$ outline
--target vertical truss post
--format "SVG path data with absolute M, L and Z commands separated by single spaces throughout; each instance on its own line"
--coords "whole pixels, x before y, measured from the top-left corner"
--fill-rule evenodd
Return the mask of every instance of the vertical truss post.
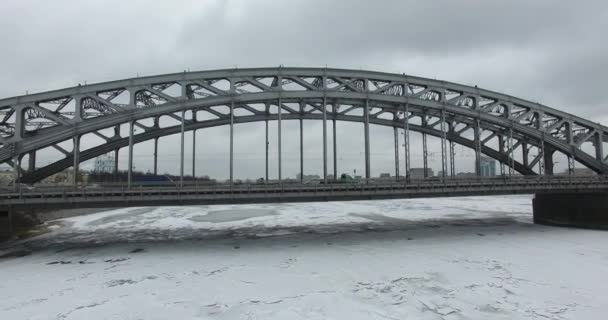
M 129 189 L 131 188 L 132 184 L 132 179 L 133 171 L 132 173 L 133 165 L 133 139 L 134 125 L 134 121 L 132 120 L 130 121 L 129 122 L 129 136 L 128 157 L 128 172 L 127 185 Z
M 481 133 L 480 122 L 479 118 L 476 118 L 476 121 L 474 130 L 475 150 L 475 166 L 476 174 L 477 176 L 481 176 Z
M 504 145 L 505 147 L 504 137 L 503 135 L 499 135 L 498 138 L 498 143 L 499 153 L 502 154 L 503 154 L 505 150 Z M 505 174 L 505 162 L 501 161 L 500 162 L 500 172 L 501 176 L 504 176 Z
M 528 144 L 524 142 L 523 144 L 522 142 L 522 163 L 524 167 L 528 168 L 529 166 L 529 148 Z
M 553 155 L 555 151 L 555 149 L 551 147 L 547 148 L 545 148 L 544 153 L 544 169 L 545 175 L 553 175 L 554 173 L 554 168 Z
M 29 172 L 33 172 L 35 170 L 36 164 L 36 153 L 37 152 L 33 151 L 29 153 L 28 164 L 28 170 Z
M 570 176 L 574 174 L 575 164 L 574 159 L 575 147 L 571 145 L 570 147 L 570 151 L 568 155 L 568 173 Z
M 445 179 L 447 170 L 447 161 L 446 140 L 445 119 L 445 105 L 444 107 L 441 111 L 441 146 L 442 168 L 442 178 Z
M 278 111 L 278 174 L 279 184 L 283 185 L 282 184 L 282 89 L 283 79 L 281 75 L 280 75 L 275 78 L 276 84 L 274 82 L 272 86 L 279 92 L 277 113 Z
M 13 186 L 15 190 L 18 188 L 18 183 L 20 182 L 21 176 L 21 158 L 17 156 L 13 158 L 13 163 L 14 175 Z
M 333 168 L 334 180 L 338 180 L 338 175 L 337 154 L 337 138 L 336 121 L 335 117 L 332 121 L 333 137 Z M 333 108 L 336 108 L 335 104 Z M 336 110 L 334 110 L 335 114 Z
M 153 154 L 154 162 L 154 168 L 153 168 L 155 177 L 157 174 L 158 176 L 158 143 L 159 139 L 157 136 L 154 140 L 154 156 Z
M 74 120 L 79 121 L 83 120 L 82 115 L 82 110 L 83 112 L 82 105 L 82 96 L 78 95 L 76 95 L 73 97 L 74 101 Z
M 511 122 L 511 128 L 509 128 L 509 146 L 508 144 L 509 150 L 509 162 L 510 160 L 509 169 L 509 176 L 512 176 L 514 173 L 514 152 L 513 133 L 513 127 L 512 129 L 513 124 Z
M 410 174 L 410 148 L 409 125 L 409 104 L 406 103 L 404 111 L 404 147 L 405 155 L 404 153 L 405 159 L 404 158 L 405 165 L 405 174 L 406 180 L 409 180 Z
M 573 139 L 572 124 L 571 122 L 567 122 L 566 127 L 566 133 L 567 141 L 570 147 L 569 153 L 568 156 L 568 173 L 570 176 L 574 174 L 575 168 L 575 154 L 576 150 L 574 145 L 573 144 Z
M 398 127 L 394 125 L 393 129 L 394 133 L 394 152 L 395 172 L 395 179 L 399 181 L 399 174 L 400 176 L 399 167 L 399 146 L 398 131 Z
M 539 156 L 540 156 L 539 161 L 539 175 L 545 175 L 545 148 L 544 137 L 544 133 L 543 131 L 542 136 L 540 141 L 539 152 L 540 153 Z
M 229 147 L 229 178 L 230 186 L 232 186 L 234 182 L 234 127 L 234 100 L 231 101 L 230 110 L 230 135 L 229 140 L 230 138 Z
M 184 158 L 185 144 L 184 140 L 185 132 L 185 110 L 182 110 L 181 115 L 180 137 L 180 188 L 183 188 L 184 182 Z
M 449 145 L 450 147 L 450 171 L 451 177 L 455 177 L 456 173 L 455 162 L 455 142 L 451 140 L 450 141 Z
M 269 178 L 269 124 L 268 120 L 269 112 L 269 105 L 267 104 L 265 105 L 266 115 L 267 117 L 265 121 L 265 181 L 268 182 Z
M 327 113 L 326 108 L 327 110 L 327 103 L 325 95 L 323 98 L 323 179 L 325 184 L 327 184 L 327 123 Z
M 370 176 L 370 152 L 369 129 L 369 99 L 366 99 L 365 103 L 364 114 L 364 128 L 365 160 L 365 172 L 366 182 L 369 182 Z
M 129 95 L 129 105 L 131 108 L 135 108 L 137 105 L 137 97 L 136 92 L 137 94 L 137 89 L 128 89 L 127 91 Z
M 73 137 L 73 186 L 77 186 L 78 184 L 79 165 L 80 161 L 79 159 L 80 153 L 80 137 L 81 136 L 77 135 Z
M 115 149 L 114 152 L 114 168 L 113 175 L 114 173 L 114 177 L 116 180 L 118 176 L 118 172 L 119 154 L 119 150 L 121 149 Z M 119 138 L 121 137 L 120 132 L 120 126 L 116 126 L 115 128 L 114 126 L 114 138 Z
M 26 123 L 25 116 L 25 111 L 22 106 L 19 105 L 14 107 L 15 111 L 14 136 L 18 138 L 19 139 L 23 138 L 25 131 L 25 121 Z
M 281 99 L 279 96 L 278 103 L 278 110 L 277 108 L 278 116 L 278 175 L 279 183 L 282 183 L 282 106 L 281 108 L 282 103 Z
M 303 138 L 303 120 L 304 102 L 300 102 L 300 111 L 299 128 L 300 132 L 299 132 L 300 154 L 300 183 L 303 183 L 304 175 L 304 159 Z
M 423 154 L 423 165 L 424 175 L 423 173 L 424 178 L 428 178 L 428 154 L 427 137 L 426 133 L 422 133 Z M 427 120 L 426 111 L 423 113 L 422 120 L 422 127 L 426 129 L 428 124 Z
M 189 90 L 186 83 L 182 82 L 177 83 L 179 84 L 181 92 L 180 98 L 183 100 L 187 100 L 189 99 L 188 94 L 189 94 Z M 194 115 L 194 110 L 193 113 Z
M 425 133 L 422 134 L 423 150 L 423 162 L 424 178 L 428 178 L 428 154 L 427 137 Z
M 601 164 L 602 162 L 602 168 L 603 166 L 604 160 L 604 156 L 602 138 L 603 132 L 600 131 L 595 134 L 595 144 L 596 160 L 600 161 Z
M 114 178 L 116 178 L 118 173 L 118 163 L 119 153 L 119 149 L 115 149 L 114 152 L 114 165 L 113 172 Z
M 192 132 L 192 176 L 193 180 L 196 180 L 196 130 L 195 128 Z
M 159 137 L 155 137 L 154 142 L 154 168 L 153 166 L 154 175 L 157 176 L 158 174 L 158 147 Z M 159 120 L 160 122 L 160 117 L 154 117 L 154 121 L 153 126 L 156 130 L 160 128 Z

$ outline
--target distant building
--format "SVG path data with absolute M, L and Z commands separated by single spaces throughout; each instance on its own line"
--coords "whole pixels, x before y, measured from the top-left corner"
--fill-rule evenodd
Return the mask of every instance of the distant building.
M 391 177 L 390 173 L 381 173 L 379 177 L 383 179 L 387 179 Z
M 94 167 L 94 171 L 98 173 L 112 173 L 114 168 L 114 157 L 111 155 L 107 154 L 96 158 L 95 160 Z
M 439 170 L 441 171 L 438 171 L 437 176 L 439 177 L 443 177 L 444 173 L 443 170 Z M 445 173 L 445 176 L 449 176 L 449 172 L 447 170 Z
M 299 174 L 297 174 L 296 178 L 297 180 L 301 180 L 305 182 L 314 180 L 318 180 L 321 179 L 319 175 L 306 175 L 306 173 L 303 177 L 303 179 L 301 179 L 301 175 Z
M 487 157 L 481 157 L 480 162 L 480 166 L 481 170 L 480 175 L 484 177 L 491 177 L 496 175 L 496 162 L 494 159 Z
M 417 179 L 434 176 L 433 170 L 431 168 L 427 168 L 426 171 L 426 177 L 424 168 L 410 168 L 410 178 Z
M 456 175 L 457 177 L 462 178 L 473 178 L 477 177 L 477 174 L 473 172 L 458 172 Z

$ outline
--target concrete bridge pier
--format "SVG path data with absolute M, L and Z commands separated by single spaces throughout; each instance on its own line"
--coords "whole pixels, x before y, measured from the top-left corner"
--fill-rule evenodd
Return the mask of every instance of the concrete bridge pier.
M 13 232 L 12 213 L 12 211 L 8 208 L 0 208 L 0 239 L 2 239 L 9 238 Z
M 608 230 L 608 193 L 604 192 L 596 193 L 540 193 L 536 194 L 533 200 L 533 215 L 534 223 L 541 224 L 574 227 L 600 229 Z

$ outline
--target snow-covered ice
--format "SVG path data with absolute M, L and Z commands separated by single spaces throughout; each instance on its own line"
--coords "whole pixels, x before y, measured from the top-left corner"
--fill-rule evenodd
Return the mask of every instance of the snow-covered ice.
M 531 198 L 527 196 L 503 196 L 348 202 L 184 207 L 128 208 L 53 221 L 50 233 L 3 247 L 0 253 L 22 253 L 0 259 L 0 319 L 453 319 L 605 319 L 608 308 L 608 232 L 533 225 L 531 221 Z

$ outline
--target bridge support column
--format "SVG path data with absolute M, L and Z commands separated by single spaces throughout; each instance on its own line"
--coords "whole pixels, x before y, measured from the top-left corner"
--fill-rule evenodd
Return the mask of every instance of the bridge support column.
M 427 139 L 427 135 L 424 133 L 422 133 L 423 156 L 423 164 L 424 174 L 424 178 L 427 178 L 428 176 L 428 152 Z
M 133 142 L 134 122 L 132 119 L 129 123 L 129 136 L 128 157 L 128 173 L 127 184 L 128 188 L 131 188 L 132 183 L 132 179 L 133 157 Z
M 477 176 L 481 176 L 481 133 L 480 122 L 477 118 L 476 123 L 474 129 L 475 154 L 475 171 Z
M 501 134 L 499 137 L 498 135 L 498 150 L 500 154 L 504 153 L 505 147 L 504 138 Z M 503 176 L 505 175 L 505 162 L 501 161 L 499 161 L 500 165 L 500 175 Z
M 277 108 L 278 116 L 278 147 L 278 177 L 279 183 L 282 183 L 282 102 L 280 97 L 278 100 L 278 110 Z
M 442 160 L 441 158 L 442 164 L 442 178 L 444 179 L 446 178 L 447 168 L 447 154 L 446 138 L 445 117 L 445 111 L 443 108 L 441 111 L 441 154 Z
M 336 125 L 336 121 L 337 120 L 333 119 L 333 127 L 332 125 L 333 131 L 333 167 L 334 179 L 339 179 L 338 175 L 337 158 L 337 144 Z M 334 113 L 337 111 L 333 109 Z
M 326 98 L 323 98 L 323 179 L 326 184 L 327 182 L 327 171 L 328 173 L 327 166 L 327 117 L 327 110 L 326 112 L 327 107 Z
M 455 142 L 450 140 L 449 142 L 450 164 L 450 175 L 452 178 L 456 176 L 455 157 Z
M 394 151 L 395 161 L 395 176 L 396 180 L 399 180 L 399 174 L 400 176 L 399 167 L 399 144 L 398 133 L 398 129 L 397 127 L 393 127 L 394 135 Z
M 529 167 L 529 148 L 527 143 L 522 143 L 522 163 L 525 168 Z
M 366 181 L 370 179 L 370 152 L 369 129 L 369 100 L 366 100 L 365 104 L 364 113 L 364 133 L 365 155 L 365 175 Z
M 13 165 L 14 175 L 13 186 L 16 190 L 17 189 L 21 180 L 21 159 L 20 157 L 17 157 L 13 158 Z
M 73 139 L 73 184 L 75 187 L 78 183 L 79 167 L 80 159 L 79 161 L 80 149 L 80 136 L 76 135 Z
M 266 120 L 265 123 L 265 181 L 268 182 L 269 178 L 269 148 L 268 131 L 269 127 L 268 126 L 268 120 Z M 267 111 L 268 110 L 268 106 L 266 106 Z M 301 119 L 300 122 L 302 121 Z
M 115 178 L 117 177 L 118 171 L 118 165 L 119 153 L 119 149 L 115 149 L 114 152 L 114 164 L 113 173 Z
M 8 238 L 12 235 L 13 231 L 12 213 L 12 209 L 9 207 L 4 208 L 0 209 L 0 239 L 4 239 Z
M 154 168 L 153 168 L 155 177 L 157 174 L 158 176 L 158 143 L 159 139 L 157 136 L 154 140 L 154 153 L 153 157 L 154 165 L 153 163 Z
M 234 128 L 234 101 L 231 102 L 230 111 L 230 129 L 229 156 L 229 178 L 230 184 L 232 187 L 233 183 L 233 166 L 234 160 L 233 156 Z
M 570 194 L 566 193 L 548 193 L 536 194 L 533 200 L 533 211 L 534 223 L 541 224 L 563 226 L 600 229 L 608 229 L 608 193 L 574 193 Z
M 34 151 L 29 153 L 28 164 L 28 172 L 32 172 L 35 170 L 36 164 L 36 152 Z
M 555 151 L 555 149 L 550 148 L 546 146 L 544 149 L 543 158 L 544 156 L 544 171 L 545 175 L 553 175 L 554 168 L 553 155 Z
M 423 168 L 424 172 L 423 173 L 423 177 L 426 178 L 428 177 L 428 152 L 427 141 L 427 137 L 426 133 L 422 133 L 423 161 Z M 425 112 L 422 116 L 422 121 L 421 123 L 422 127 L 426 128 L 428 123 L 428 120 Z
M 193 130 L 192 137 L 192 177 L 195 181 L 196 179 L 196 130 Z
M 304 159 L 303 138 L 303 120 L 301 117 L 299 120 L 299 126 L 300 134 L 299 132 L 300 146 L 300 183 L 304 183 Z M 303 114 L 304 108 L 304 104 L 300 102 L 300 113 Z
M 180 187 L 183 187 L 184 183 L 184 152 L 185 146 L 184 142 L 185 128 L 185 111 L 182 111 L 181 116 L 180 138 Z
M 603 148 L 603 143 L 602 134 L 603 133 L 600 132 L 596 133 L 594 138 L 593 143 L 595 149 L 595 153 L 596 159 L 603 162 L 604 158 L 603 153 L 604 153 Z
M 515 171 L 514 158 L 514 151 L 515 147 L 513 141 L 513 130 L 511 127 L 509 130 L 509 162 L 510 160 L 509 167 L 509 176 L 513 175 Z
M 404 108 L 404 152 L 405 160 L 404 158 L 405 166 L 405 174 L 406 180 L 409 180 L 410 168 L 410 150 L 409 127 L 409 106 L 407 103 Z

